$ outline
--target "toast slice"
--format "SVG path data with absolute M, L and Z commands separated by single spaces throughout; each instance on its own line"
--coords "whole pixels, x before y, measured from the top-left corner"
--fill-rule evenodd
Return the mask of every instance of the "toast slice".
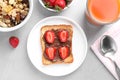
M 40 38 L 41 40 L 42 54 L 42 61 L 43 65 L 57 64 L 64 63 L 72 63 L 73 61 L 72 47 L 72 39 L 73 33 L 73 29 L 71 25 L 67 25 L 61 24 L 63 25 L 48 25 L 42 26 L 41 31 L 40 29 L 41 34 Z M 53 61 L 49 60 L 44 56 L 45 52 L 45 47 L 46 49 L 45 45 L 46 43 L 45 42 L 44 35 L 46 31 L 51 30 L 61 30 L 59 29 L 63 29 L 68 31 L 69 32 L 69 36 L 68 40 L 71 42 L 70 45 L 69 51 L 69 55 L 66 59 L 62 60 Z

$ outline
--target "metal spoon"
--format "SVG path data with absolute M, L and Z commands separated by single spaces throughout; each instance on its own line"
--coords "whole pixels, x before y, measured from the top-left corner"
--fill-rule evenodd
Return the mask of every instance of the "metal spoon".
M 117 74 L 118 74 L 118 75 L 120 79 L 120 69 L 119 69 L 117 64 L 114 58 L 114 54 L 115 54 L 117 50 L 117 46 L 114 40 L 112 39 L 114 38 L 109 37 L 111 36 L 106 35 L 102 37 L 100 42 L 100 46 L 102 53 L 102 55 L 110 59 L 115 65 Z

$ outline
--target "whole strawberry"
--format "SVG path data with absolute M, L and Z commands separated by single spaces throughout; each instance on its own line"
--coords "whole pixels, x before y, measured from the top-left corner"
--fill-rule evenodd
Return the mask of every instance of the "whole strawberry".
M 66 6 L 66 1 L 64 0 L 56 0 L 54 4 L 55 8 L 55 9 L 60 10 L 64 9 Z
M 55 0 L 44 0 L 46 8 L 47 7 L 54 7 L 54 4 Z
M 19 43 L 19 39 L 17 37 L 13 36 L 12 35 L 9 39 L 9 42 L 12 47 L 15 48 L 17 47 Z

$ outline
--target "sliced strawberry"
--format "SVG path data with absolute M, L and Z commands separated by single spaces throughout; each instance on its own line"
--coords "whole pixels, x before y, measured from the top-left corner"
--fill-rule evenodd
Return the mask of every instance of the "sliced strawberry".
M 9 42 L 12 47 L 15 48 L 17 47 L 19 43 L 19 39 L 17 37 L 13 36 L 9 38 Z
M 55 35 L 54 31 L 50 30 L 48 31 L 46 31 L 45 36 L 46 41 L 49 43 L 53 43 L 55 39 Z
M 55 0 L 44 0 L 46 7 L 54 7 Z
M 59 50 L 59 54 L 62 60 L 63 58 L 63 60 L 66 59 L 69 55 L 69 48 L 66 46 L 62 47 L 60 47 Z
M 69 36 L 68 35 L 68 31 L 64 30 L 63 30 L 59 32 L 58 35 L 61 42 L 66 42 L 67 41 Z
M 45 53 L 47 56 L 49 60 L 54 60 L 56 53 L 56 48 L 54 47 L 48 47 L 47 49 L 46 47 Z
M 64 9 L 66 6 L 66 1 L 64 0 L 56 0 L 54 4 L 55 6 L 55 8 L 60 9 Z

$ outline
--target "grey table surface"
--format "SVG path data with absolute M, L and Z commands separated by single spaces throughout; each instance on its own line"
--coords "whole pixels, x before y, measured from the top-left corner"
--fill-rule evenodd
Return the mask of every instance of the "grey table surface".
M 93 41 L 109 28 L 108 26 L 114 25 L 113 24 L 109 25 L 106 27 L 99 28 L 95 28 L 87 24 L 87 22 L 85 18 L 85 14 L 86 2 L 88 0 L 74 0 L 74 2 L 70 8 L 60 13 L 55 13 L 48 11 L 41 6 L 38 1 L 39 0 L 33 0 L 34 4 L 33 14 L 32 15 L 28 22 L 20 29 L 12 32 L 4 33 L 0 32 L 0 80 L 54 80 L 77 80 L 115 80 L 115 79 L 108 71 L 89 48 Z M 27 38 L 31 30 L 37 22 L 44 18 L 51 16 L 59 16 L 57 15 L 68 17 L 74 20 L 82 27 L 86 34 L 88 41 L 88 50 L 87 55 L 83 64 L 74 72 L 73 73 L 66 76 L 60 77 L 54 77 L 46 75 L 37 70 L 32 64 L 29 59 L 27 53 Z M 15 49 L 11 48 L 10 44 L 9 46 L 9 41 L 8 41 L 10 36 L 15 36 L 19 37 L 20 41 L 19 46 Z

